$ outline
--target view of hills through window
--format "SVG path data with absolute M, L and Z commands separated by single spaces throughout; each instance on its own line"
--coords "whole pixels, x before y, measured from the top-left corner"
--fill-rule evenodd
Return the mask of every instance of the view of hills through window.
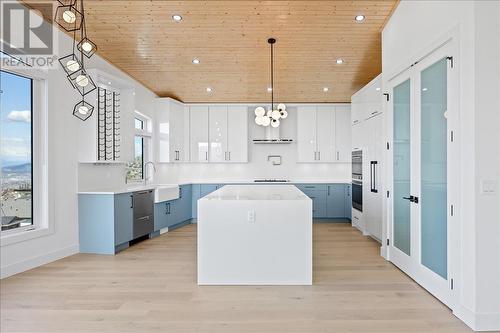
M 1 154 L 0 158 L 1 168 L 1 231 L 8 230 L 33 224 L 32 215 L 33 200 L 32 195 L 32 80 L 9 72 L 0 71 L 0 146 Z

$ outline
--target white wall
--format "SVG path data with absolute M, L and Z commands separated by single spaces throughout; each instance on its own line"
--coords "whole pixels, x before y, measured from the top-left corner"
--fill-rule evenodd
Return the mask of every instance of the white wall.
M 228 164 L 220 163 L 160 164 L 157 169 L 158 182 L 165 183 L 173 183 L 187 181 L 212 181 L 216 182 L 253 180 L 259 178 L 270 178 L 287 179 L 295 181 L 345 181 L 350 182 L 351 176 L 351 170 L 350 163 L 311 164 L 307 163 L 297 163 L 297 147 L 296 142 L 289 144 L 253 144 L 252 139 L 265 139 L 265 128 L 255 124 L 253 112 L 254 107 L 249 107 L 248 115 L 249 133 L 248 145 L 249 163 L 234 163 Z M 288 107 L 289 116 L 281 122 L 280 129 L 281 138 L 297 140 L 297 107 Z M 267 160 L 269 155 L 282 155 L 282 165 L 274 166 Z
M 86 123 L 79 120 L 72 115 L 73 106 L 79 99 L 79 95 L 70 85 L 63 70 L 59 66 L 57 70 L 48 70 L 48 131 L 49 148 L 48 155 L 49 167 L 50 189 L 54 196 L 50 198 L 51 222 L 54 228 L 51 234 L 37 238 L 8 245 L 1 246 L 1 277 L 5 277 L 77 252 L 79 248 L 78 229 L 77 193 L 78 189 L 78 146 L 85 142 L 78 142 L 76 134 L 80 125 L 86 127 Z M 135 107 L 145 113 L 150 112 L 154 94 L 121 72 L 95 54 L 88 64 L 88 68 L 97 68 L 129 81 L 131 86 L 135 86 Z M 107 177 L 113 167 L 102 167 L 90 165 L 85 165 L 80 171 L 84 173 L 83 179 L 94 182 L 103 186 L 112 186 L 119 181 L 115 176 Z M 68 36 L 59 31 L 59 56 L 67 55 L 70 51 L 72 44 Z
M 403 68 L 409 66 L 414 58 L 433 41 L 453 29 L 457 29 L 459 37 L 459 54 L 456 62 L 460 75 L 460 127 L 457 131 L 460 145 L 461 160 L 456 161 L 461 173 L 461 197 L 458 207 L 460 215 L 460 240 L 461 248 L 460 259 L 461 267 L 455 280 L 460 291 L 458 308 L 453 312 L 475 329 L 500 329 L 500 223 L 498 186 L 496 194 L 486 195 L 481 194 L 481 179 L 492 180 L 498 183 L 500 166 L 498 153 L 500 144 L 499 98 L 499 51 L 500 35 L 499 31 L 500 9 L 500 1 L 401 1 L 382 33 L 383 70 L 384 86 L 391 76 Z

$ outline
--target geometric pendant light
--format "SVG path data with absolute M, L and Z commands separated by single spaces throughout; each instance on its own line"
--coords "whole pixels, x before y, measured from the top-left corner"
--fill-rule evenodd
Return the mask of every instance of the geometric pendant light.
M 97 50 L 97 45 L 88 38 L 87 33 L 83 0 L 58 0 L 59 5 L 56 10 L 54 21 L 65 30 L 69 32 L 73 32 L 73 44 L 72 53 L 59 59 L 59 62 L 65 72 L 72 87 L 78 91 L 82 97 L 82 100 L 76 104 L 73 110 L 73 115 L 84 122 L 92 115 L 94 107 L 85 100 L 85 96 L 97 88 L 93 80 L 86 71 L 84 58 L 91 58 Z M 76 42 L 78 37 L 78 45 Z

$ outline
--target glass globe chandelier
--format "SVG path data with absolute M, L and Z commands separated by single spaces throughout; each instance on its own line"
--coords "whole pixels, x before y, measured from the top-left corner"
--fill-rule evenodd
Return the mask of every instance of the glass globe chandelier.
M 85 96 L 97 88 L 93 80 L 87 72 L 85 68 L 84 56 L 90 59 L 97 50 L 97 45 L 90 40 L 87 36 L 84 7 L 83 0 L 58 0 L 60 6 L 57 7 L 54 20 L 57 24 L 67 31 L 73 33 L 73 44 L 72 53 L 59 59 L 59 62 L 66 73 L 68 79 L 72 87 L 80 93 L 82 100 L 76 104 L 73 110 L 73 115 L 79 119 L 84 121 L 88 119 L 92 114 L 94 107 L 85 101 Z M 79 42 L 77 44 L 77 37 Z
M 285 104 L 282 103 L 278 104 L 276 108 L 274 106 L 274 56 L 273 47 L 276 42 L 276 38 L 269 38 L 268 43 L 270 44 L 271 66 L 271 85 L 268 89 L 271 93 L 271 105 L 270 109 L 266 112 L 265 108 L 260 106 L 255 109 L 255 124 L 266 127 L 270 125 L 275 128 L 280 125 L 280 119 L 285 119 L 288 115 Z

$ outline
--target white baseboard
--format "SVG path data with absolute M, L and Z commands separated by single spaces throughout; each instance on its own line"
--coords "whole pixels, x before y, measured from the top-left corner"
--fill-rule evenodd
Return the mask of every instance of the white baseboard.
M 22 261 L 5 266 L 0 268 L 0 277 L 1 279 L 23 272 L 37 267 L 46 264 L 63 258 L 74 254 L 79 253 L 79 244 L 65 248 L 49 253 L 38 256 Z
M 469 309 L 461 305 L 459 311 L 454 311 L 454 314 L 461 320 L 471 328 L 476 331 L 500 331 L 500 313 L 474 313 Z

